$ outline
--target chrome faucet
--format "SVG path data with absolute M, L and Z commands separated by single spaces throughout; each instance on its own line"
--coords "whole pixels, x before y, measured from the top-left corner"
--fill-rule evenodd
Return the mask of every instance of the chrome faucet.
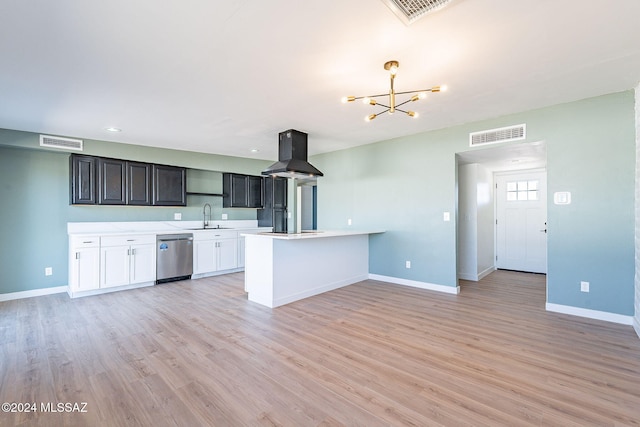
M 209 203 L 205 203 L 203 209 L 203 228 L 209 227 L 208 226 L 211 219 L 211 206 Z M 207 212 L 207 206 L 208 208 L 208 215 Z

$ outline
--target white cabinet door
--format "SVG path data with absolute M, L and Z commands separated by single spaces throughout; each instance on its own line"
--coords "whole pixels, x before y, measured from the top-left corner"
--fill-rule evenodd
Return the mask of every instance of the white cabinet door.
M 217 241 L 217 270 L 228 270 L 232 269 L 237 268 L 237 239 L 226 239 Z
M 129 284 L 130 255 L 129 257 L 130 246 L 114 246 L 101 249 L 101 278 L 100 287 L 108 287 L 121 286 Z
M 82 291 L 98 289 L 100 285 L 99 275 L 100 267 L 100 251 L 99 247 L 91 247 L 89 248 L 78 248 L 73 250 L 71 267 L 70 284 L 72 291 Z
M 193 246 L 194 248 L 194 263 L 193 270 L 194 274 L 199 274 L 211 272 L 216 270 L 216 241 L 212 240 L 204 240 L 200 241 L 195 241 Z
M 130 252 L 130 272 L 129 283 L 133 284 L 154 281 L 156 277 L 156 260 L 155 245 L 132 245 Z

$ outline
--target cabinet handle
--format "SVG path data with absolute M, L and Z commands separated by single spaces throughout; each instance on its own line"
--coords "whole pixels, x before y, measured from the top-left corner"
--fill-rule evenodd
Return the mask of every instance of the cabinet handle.
M 127 239 L 128 242 L 132 242 L 136 240 L 134 239 Z
M 80 259 L 80 253 L 78 252 L 75 253 L 75 258 L 76 260 Z
M 131 249 L 131 255 L 134 255 L 135 257 L 136 252 L 135 248 L 133 249 Z
M 127 251 L 127 255 L 129 255 L 130 257 L 131 253 L 131 249 L 128 249 Z
M 85 244 L 93 243 L 93 241 L 83 241 L 84 245 Z

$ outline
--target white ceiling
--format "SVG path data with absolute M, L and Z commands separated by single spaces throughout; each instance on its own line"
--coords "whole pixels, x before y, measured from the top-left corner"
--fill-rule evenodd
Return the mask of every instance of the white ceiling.
M 90 1 L 82 0 L 7 0 L 0 3 L 0 128 L 273 160 L 277 157 L 277 133 L 292 128 L 309 133 L 310 155 L 632 88 L 640 81 L 640 0 L 614 0 L 607 3 L 579 0 L 454 0 L 450 5 L 407 26 L 380 0 L 328 0 L 317 2 L 294 0 L 177 1 L 129 0 Z M 341 104 L 340 97 L 388 92 L 389 80 L 382 63 L 392 58 L 401 62 L 395 85 L 397 92 L 447 84 L 448 90 L 411 105 L 421 116 L 415 120 L 401 114 L 385 115 L 367 124 L 362 117 L 379 109 L 359 103 Z M 111 125 L 122 129 L 117 135 L 103 130 Z

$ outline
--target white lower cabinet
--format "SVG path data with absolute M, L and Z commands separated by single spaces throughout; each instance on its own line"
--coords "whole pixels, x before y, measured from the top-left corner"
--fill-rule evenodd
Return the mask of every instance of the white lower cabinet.
M 237 250 L 237 231 L 220 231 L 206 230 L 194 233 L 194 274 L 205 274 L 219 271 L 236 269 L 238 267 Z
M 100 288 L 106 288 L 155 281 L 156 272 L 155 235 L 141 235 L 139 236 L 107 236 L 101 238 L 100 261 Z
M 108 292 L 127 286 L 131 288 L 153 284 L 156 279 L 156 234 L 111 235 L 107 234 L 86 235 L 74 234 L 69 237 L 69 282 L 68 293 L 72 297 Z M 263 228 L 241 230 L 223 229 L 193 230 L 194 239 L 193 250 L 193 274 L 202 276 L 238 271 L 244 268 L 244 238 L 240 234 L 270 231 Z
M 97 289 L 100 287 L 100 279 L 99 275 L 100 267 L 100 236 L 75 236 L 70 239 L 69 268 L 69 281 L 70 293 L 79 292 Z

